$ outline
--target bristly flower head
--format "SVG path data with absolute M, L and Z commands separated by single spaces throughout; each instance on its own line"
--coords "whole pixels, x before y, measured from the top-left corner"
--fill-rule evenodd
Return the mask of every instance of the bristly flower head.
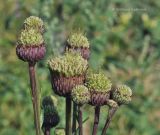
M 101 92 L 109 92 L 111 89 L 111 85 L 112 85 L 110 80 L 102 73 L 101 72 L 97 73 L 91 73 L 91 72 L 87 74 L 86 79 L 86 85 L 89 89 L 90 91 Z
M 74 32 L 69 35 L 67 42 L 71 47 L 80 47 L 89 48 L 89 42 L 86 36 L 82 35 L 84 34 L 78 31 L 76 32 Z
M 41 18 L 35 16 L 31 16 L 27 18 L 26 19 L 24 22 L 24 29 L 35 29 L 35 30 L 40 32 L 41 33 L 45 32 L 44 31 L 44 24 Z
M 41 34 L 35 30 L 33 29 L 27 29 L 29 30 L 26 29 L 24 30 L 22 30 L 18 39 L 18 43 L 19 45 L 23 45 L 32 46 L 37 45 L 37 46 L 42 44 L 44 41 L 44 40 Z
M 88 64 L 87 60 L 83 59 L 81 55 L 77 53 L 77 54 L 73 52 L 67 52 L 63 55 L 65 56 L 61 56 L 53 58 L 52 57 L 49 61 L 48 59 L 48 65 L 51 70 L 65 76 L 65 77 L 69 77 L 78 76 L 84 74 L 87 69 L 88 65 Z
M 88 89 L 88 88 L 83 85 L 78 85 L 74 88 L 73 89 L 71 94 L 72 98 L 72 99 L 76 104 L 81 105 L 82 105 L 89 102 L 90 100 L 90 93 Z
M 132 91 L 128 86 L 124 85 L 118 85 L 114 91 L 113 90 L 112 96 L 113 100 L 117 102 L 117 103 L 121 105 L 122 104 L 127 104 L 131 101 Z
M 47 97 L 43 98 L 42 104 L 43 114 L 43 123 L 42 127 L 45 128 L 45 127 L 50 128 L 54 127 L 59 123 L 60 119 L 60 118 L 57 111 L 55 107 L 55 105 L 54 101 L 52 97 L 46 96 Z

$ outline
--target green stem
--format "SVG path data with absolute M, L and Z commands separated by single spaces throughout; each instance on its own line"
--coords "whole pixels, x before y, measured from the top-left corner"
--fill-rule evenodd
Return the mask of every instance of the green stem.
M 50 128 L 45 128 L 44 135 L 50 135 Z
M 107 130 L 109 126 L 113 116 L 117 110 L 119 108 L 117 107 L 113 107 L 109 109 L 108 113 L 108 117 L 106 121 L 105 125 L 102 131 L 102 134 L 100 135 L 106 135 Z
M 98 126 L 99 122 L 100 110 L 100 106 L 96 106 L 95 109 L 94 123 L 93 128 L 92 135 L 96 135 L 97 133 Z
M 34 121 L 36 129 L 36 135 L 40 135 L 41 133 L 40 123 L 39 110 L 40 110 L 39 107 L 39 100 L 37 88 L 36 82 L 35 69 L 35 64 L 37 63 L 29 63 L 29 71 L 30 81 L 31 91 L 32 101 L 34 113 Z
M 73 104 L 73 117 L 72 130 L 72 134 L 77 135 L 76 129 L 76 125 L 77 115 L 77 106 L 74 102 Z
M 83 127 L 82 114 L 81 106 L 79 106 L 78 109 L 78 116 L 79 130 L 79 135 L 83 135 Z
M 66 97 L 66 128 L 65 129 L 66 135 L 71 135 L 72 134 L 71 131 L 72 133 L 71 128 L 71 108 L 72 104 L 71 99 L 70 97 Z

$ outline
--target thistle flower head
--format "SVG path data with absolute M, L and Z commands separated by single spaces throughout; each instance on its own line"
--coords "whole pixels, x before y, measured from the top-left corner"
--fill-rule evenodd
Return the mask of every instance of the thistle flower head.
M 88 73 L 86 77 L 86 84 L 90 91 L 103 92 L 109 92 L 111 89 L 111 84 L 112 86 L 111 82 L 103 73 L 99 72 L 100 73 Z
M 54 132 L 54 135 L 65 135 L 65 130 L 63 129 L 56 128 Z
M 24 22 L 24 28 L 28 30 L 29 29 L 35 29 L 35 30 L 40 32 L 41 33 L 45 32 L 44 31 L 44 24 L 41 18 L 35 16 L 31 16 L 27 18 L 26 19 Z
M 33 46 L 34 45 L 41 45 L 44 41 L 44 40 L 41 34 L 35 30 L 33 29 L 27 29 L 29 30 L 26 29 L 24 30 L 22 30 L 18 39 L 18 44 L 21 45 Z
M 67 42 L 70 46 L 77 47 L 82 47 L 89 48 L 89 42 L 86 36 L 85 36 L 80 32 L 75 32 L 71 34 L 70 34 L 67 40 Z
M 73 89 L 71 94 L 72 96 L 72 100 L 77 104 L 82 105 L 89 102 L 90 98 L 90 94 L 88 88 L 83 85 L 78 85 L 74 88 Z
M 45 97 L 42 102 L 43 116 L 43 123 L 42 127 L 47 127 L 51 128 L 54 127 L 59 123 L 60 119 L 60 118 L 56 109 L 54 105 L 54 101 L 53 101 L 52 97 L 48 97 L 50 96 L 46 97 Z
M 58 57 L 52 58 L 49 60 L 48 61 L 48 65 L 51 70 L 55 72 L 59 72 L 58 73 L 63 75 L 67 77 L 76 76 L 84 74 L 87 69 L 88 65 L 87 60 L 84 60 L 80 54 L 78 54 L 71 52 L 66 52 L 64 56 L 60 56 Z
M 114 91 L 113 90 L 112 96 L 113 100 L 117 102 L 119 104 L 127 104 L 131 101 L 132 91 L 128 86 L 124 85 L 118 85 Z

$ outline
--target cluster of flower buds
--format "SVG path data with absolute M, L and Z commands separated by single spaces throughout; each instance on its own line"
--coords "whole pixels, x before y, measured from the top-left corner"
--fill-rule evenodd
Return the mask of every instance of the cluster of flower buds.
M 97 112 L 100 113 L 100 106 L 107 105 L 112 108 L 114 108 L 123 104 L 127 104 L 131 101 L 132 91 L 128 86 L 124 85 L 119 85 L 113 88 L 110 80 L 104 73 L 100 72 L 96 73 L 92 72 L 87 73 L 88 65 L 88 61 L 90 54 L 90 45 L 88 39 L 81 31 L 77 31 L 70 34 L 66 42 L 65 48 L 65 52 L 63 56 L 53 57 L 48 60 L 48 67 L 50 71 L 51 77 L 51 82 L 53 91 L 60 96 L 64 96 L 67 100 L 71 98 L 75 104 L 79 106 L 79 127 L 82 128 L 82 115 L 81 106 L 87 103 L 95 107 L 95 116 Z M 43 58 L 46 52 L 46 48 L 44 43 L 43 34 L 45 30 L 43 21 L 39 17 L 31 16 L 24 21 L 23 28 L 18 38 L 16 50 L 17 56 L 22 60 L 31 63 L 35 66 L 35 63 Z M 51 96 L 45 96 L 42 102 L 43 116 L 43 122 L 42 127 L 44 130 L 44 132 L 48 132 L 51 128 L 56 126 L 60 120 L 56 107 L 57 102 L 56 99 Z M 61 130 L 55 130 L 55 135 L 64 135 L 65 133 L 63 129 Z M 33 82 L 32 86 L 36 85 L 35 83 L 35 79 L 32 79 L 32 72 L 31 75 L 31 83 Z M 71 101 L 69 106 L 71 110 Z M 33 88 L 33 92 L 35 92 L 34 87 Z M 98 116 L 95 120 L 99 117 L 99 113 Z M 33 97 L 36 99 L 38 97 Z M 94 133 L 96 130 L 94 128 Z M 97 121 L 94 122 L 97 124 Z
M 31 63 L 35 63 L 43 58 L 45 54 L 46 50 L 43 37 L 44 28 L 44 24 L 42 20 L 38 17 L 34 16 L 30 16 L 24 21 L 23 28 L 18 38 L 16 50 L 17 55 L 21 60 L 26 61 Z

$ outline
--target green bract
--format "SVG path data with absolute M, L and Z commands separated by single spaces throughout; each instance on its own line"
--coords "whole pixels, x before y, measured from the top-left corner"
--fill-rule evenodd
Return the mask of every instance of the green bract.
M 24 28 L 27 29 L 34 29 L 42 33 L 44 32 L 44 24 L 42 20 L 43 19 L 38 18 L 40 17 L 33 16 L 31 16 L 27 18 L 24 22 Z
M 18 39 L 18 44 L 21 45 L 33 46 L 34 45 L 41 45 L 44 41 L 44 40 L 41 34 L 33 29 L 30 29 L 26 30 L 22 30 Z
M 90 91 L 101 92 L 109 92 L 111 89 L 111 85 L 112 85 L 110 80 L 102 73 L 88 73 L 86 77 L 86 84 Z
M 55 107 L 55 102 L 57 102 L 57 99 L 55 97 L 51 96 L 47 96 L 43 98 L 42 103 L 42 108 L 44 111 L 44 115 L 47 114 L 45 115 L 50 115 L 56 113 L 57 113 Z
M 43 107 L 44 115 L 45 116 L 51 116 L 55 114 L 59 115 L 58 114 L 57 111 L 54 106 L 50 105 L 46 105 Z
M 57 100 L 54 96 L 50 95 L 51 96 L 45 96 L 42 101 L 42 107 L 47 106 L 45 105 L 57 106 Z
M 78 85 L 74 88 L 73 89 L 71 95 L 72 96 L 72 100 L 77 104 L 83 105 L 84 104 L 89 102 L 90 98 L 90 94 L 88 88 L 83 85 Z
M 114 90 L 112 94 L 113 100 L 114 100 L 119 104 L 127 104 L 131 101 L 132 91 L 128 86 L 124 85 L 118 85 L 115 90 L 115 92 Z
M 67 42 L 71 47 L 82 47 L 89 48 L 89 42 L 87 38 L 88 37 L 85 37 L 82 33 L 78 32 L 74 33 L 71 33 L 73 34 L 69 35 Z
M 52 58 L 49 60 L 48 61 L 48 65 L 51 70 L 65 76 L 65 77 L 69 77 L 78 76 L 84 74 L 87 69 L 88 65 L 87 60 L 83 59 L 81 55 L 79 54 L 68 52 L 66 52 L 64 56 L 60 56 L 58 57 Z

